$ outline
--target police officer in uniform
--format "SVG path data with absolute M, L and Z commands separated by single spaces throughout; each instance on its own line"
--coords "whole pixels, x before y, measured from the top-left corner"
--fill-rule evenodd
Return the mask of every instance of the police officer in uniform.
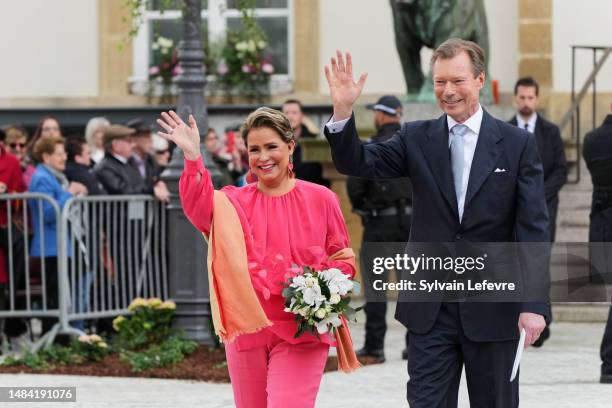
M 388 281 L 387 271 L 380 275 L 375 275 L 372 270 L 372 258 L 381 256 L 392 257 L 394 253 L 385 254 L 384 250 L 389 247 L 379 243 L 392 242 L 407 242 L 409 238 L 411 219 L 411 185 L 408 178 L 401 178 L 375 181 L 353 177 L 347 179 L 347 187 L 353 210 L 361 216 L 364 229 L 360 256 L 362 277 L 366 298 L 365 312 L 366 316 L 364 347 L 357 352 L 358 357 L 371 357 L 381 362 L 385 362 L 384 339 L 386 331 L 386 315 L 387 307 L 385 294 L 374 290 L 371 283 L 376 279 L 380 279 L 384 282 Z M 372 142 L 381 142 L 390 138 L 401 128 L 402 107 L 401 102 L 394 96 L 388 95 L 382 97 L 374 104 L 368 104 L 367 108 L 374 111 L 374 122 L 377 132 L 371 139 Z M 402 353 L 402 358 L 407 359 L 407 347 Z M 408 343 L 408 333 L 406 333 L 406 347 Z
M 593 186 L 592 206 L 590 217 L 589 242 L 599 243 L 592 246 L 590 252 L 590 259 L 592 268 L 593 278 L 601 283 L 610 283 L 612 274 L 612 140 L 612 114 L 608 114 L 602 125 L 589 133 L 585 136 L 583 148 L 583 156 L 591 175 Z M 611 306 L 600 350 L 600 354 L 602 361 L 600 383 L 612 383 L 612 308 Z M 610 243 L 605 246 L 600 243 Z

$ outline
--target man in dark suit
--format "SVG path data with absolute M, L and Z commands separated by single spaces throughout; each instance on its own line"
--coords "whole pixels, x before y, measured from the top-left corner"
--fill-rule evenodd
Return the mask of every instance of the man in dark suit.
M 381 248 L 380 243 L 399 242 L 407 242 L 410 234 L 411 195 L 411 187 L 409 178 L 401 178 L 386 180 L 373 180 L 354 177 L 347 177 L 347 191 L 354 211 L 361 216 L 363 227 L 363 235 L 360 254 L 361 274 L 365 291 L 366 302 L 364 309 L 366 317 L 364 347 L 357 352 L 358 357 L 369 357 L 381 362 L 385 362 L 384 342 L 387 329 L 386 320 L 387 302 L 385 293 L 377 293 L 371 290 L 373 279 L 388 279 L 388 274 L 379 275 L 373 273 L 371 260 L 368 255 L 379 255 L 377 249 Z M 368 104 L 366 108 L 374 111 L 374 123 L 377 133 L 371 138 L 370 142 L 380 142 L 390 139 L 401 127 L 402 105 L 399 99 L 392 95 L 384 95 L 374 104 Z M 405 336 L 406 347 L 402 352 L 402 357 L 407 360 L 409 337 L 408 331 Z M 388 252 L 393 253 L 393 247 Z
M 351 56 L 338 53 L 325 70 L 333 103 L 333 116 L 325 127 L 334 162 L 339 172 L 366 178 L 410 177 L 413 187 L 413 211 L 410 241 L 415 243 L 458 242 L 549 242 L 549 228 L 544 191 L 543 172 L 534 137 L 529 133 L 494 118 L 481 108 L 478 95 L 485 82 L 485 53 L 476 43 L 450 38 L 434 51 L 431 62 L 436 99 L 445 114 L 435 120 L 406 123 L 390 140 L 381 143 L 363 144 L 358 138 L 353 115 L 353 105 L 362 91 L 367 75 L 363 74 L 356 83 L 353 79 Z M 456 407 L 461 371 L 465 367 L 471 406 L 483 407 L 518 407 L 518 380 L 509 381 L 520 331 L 525 330 L 525 346 L 532 344 L 544 328 L 549 309 L 546 298 L 533 302 L 496 303 L 448 302 L 433 301 L 426 303 L 397 302 L 396 318 L 410 330 L 407 397 L 411 407 Z M 547 272 L 533 267 L 544 292 L 548 289 Z
M 87 189 L 89 196 L 106 194 L 100 182 L 98 181 L 91 168 L 92 162 L 91 163 L 90 149 L 88 144 L 84 138 L 75 136 L 67 138 L 65 145 L 66 153 L 67 157 L 66 168 L 64 172 L 69 181 L 81 182 Z
M 532 77 L 525 77 L 519 79 L 515 85 L 514 92 L 514 101 L 517 108 L 517 114 L 508 122 L 514 125 L 526 130 L 535 135 L 536 142 L 544 171 L 544 186 L 547 206 L 549 215 L 550 235 L 551 242 L 555 240 L 557 210 L 559 202 L 558 193 L 567 180 L 567 164 L 565 155 L 564 146 L 558 126 L 548 121 L 537 113 L 539 90 L 539 85 Z
M 297 178 L 303 180 L 322 185 L 329 188 L 330 186 L 330 181 L 324 178 L 322 166 L 320 163 L 312 162 L 306 162 L 302 160 L 302 149 L 300 142 L 300 138 L 316 138 L 315 134 L 311 133 L 303 122 L 304 120 L 303 107 L 300 101 L 296 99 L 287 99 L 282 106 L 282 111 L 289 120 L 295 135 L 296 147 L 292 157 L 293 169 Z
M 130 161 L 133 151 L 133 141 L 132 137 L 135 132 L 135 129 L 120 125 L 112 125 L 104 131 L 103 141 L 105 152 L 105 157 L 94 167 L 94 173 L 108 194 L 114 195 L 125 194 L 153 194 L 152 186 L 147 186 L 144 180 L 135 166 L 131 165 Z
M 169 202 L 169 192 L 166 185 L 160 178 L 160 170 L 153 155 L 153 143 L 151 130 L 149 126 L 145 125 L 144 121 L 140 117 L 126 122 L 126 126 L 135 130 L 132 140 L 134 142 L 132 154 L 130 158 L 130 164 L 137 169 L 144 181 L 147 188 L 152 189 L 156 198 L 164 202 Z
M 592 207 L 590 217 L 589 242 L 598 243 L 590 248 L 590 260 L 592 267 L 604 282 L 609 283 L 612 275 L 612 252 L 609 247 L 612 243 L 612 104 L 610 105 L 611 113 L 607 115 L 602 125 L 587 134 L 584 139 L 583 150 L 583 156 L 590 173 L 593 185 Z M 612 308 L 611 306 L 600 350 L 600 356 L 602 361 L 600 383 L 612 384 Z
M 522 77 L 516 83 L 514 89 L 514 102 L 518 112 L 508 123 L 517 126 L 535 135 L 536 141 L 544 172 L 544 187 L 549 218 L 550 236 L 551 243 L 555 240 L 557 211 L 559 202 L 559 192 L 567 180 L 567 165 L 563 143 L 559 128 L 542 117 L 537 111 L 539 99 L 539 84 L 531 77 Z M 550 336 L 549 324 L 532 346 L 541 347 Z

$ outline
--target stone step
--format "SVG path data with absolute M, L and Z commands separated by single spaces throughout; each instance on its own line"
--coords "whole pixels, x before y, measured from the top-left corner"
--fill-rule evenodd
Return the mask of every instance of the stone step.
M 556 242 L 588 242 L 588 226 L 578 227 L 558 226 L 556 233 Z
M 559 209 L 564 208 L 568 208 L 585 209 L 591 208 L 591 198 L 592 190 L 585 190 L 581 191 L 575 190 L 568 190 L 564 187 L 559 193 Z
M 588 322 L 606 322 L 610 306 L 610 303 L 553 303 L 552 306 L 553 321 L 574 322 L 579 322 L 583 323 Z
M 559 208 L 557 217 L 558 221 L 558 225 L 562 227 L 589 227 L 589 220 L 590 208 Z

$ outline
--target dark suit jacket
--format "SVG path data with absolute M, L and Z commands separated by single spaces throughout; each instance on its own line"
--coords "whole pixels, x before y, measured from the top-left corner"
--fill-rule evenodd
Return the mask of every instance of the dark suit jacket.
M 323 177 L 323 173 L 322 164 L 315 162 L 304 162 L 302 159 L 302 148 L 298 139 L 293 156 L 294 171 L 297 178 L 303 180 L 315 183 L 330 188 L 330 181 Z M 301 125 L 302 129 L 300 138 L 315 138 L 316 136 L 308 131 L 305 125 Z
M 410 177 L 413 187 L 413 221 L 410 236 L 410 242 L 454 242 L 464 240 L 474 242 L 511 242 L 515 241 L 548 242 L 548 219 L 544 193 L 543 172 L 534 137 L 529 133 L 494 118 L 485 111 L 472 164 L 466 196 L 462 222 L 459 221 L 449 156 L 447 115 L 434 120 L 404 123 L 400 131 L 384 143 L 363 144 L 358 137 L 353 116 L 341 132 L 333 135 L 324 129 L 332 150 L 332 157 L 336 167 L 341 173 L 368 178 Z M 548 317 L 548 307 L 545 301 L 537 303 L 459 303 L 461 320 L 466 336 L 475 341 L 504 341 L 518 338 L 517 322 L 520 312 L 532 312 Z M 398 302 L 396 318 L 412 332 L 425 334 L 434 326 L 441 303 L 418 303 Z M 495 172 L 496 168 L 504 168 L 506 172 Z
M 558 194 L 560 190 L 567 181 L 567 165 L 563 143 L 558 126 L 546 120 L 538 114 L 534 133 L 539 154 L 542 162 L 544 174 L 544 187 L 550 221 L 551 231 L 551 239 L 554 239 L 557 209 L 559 201 Z M 508 123 L 517 126 L 517 120 L 515 115 Z
M 412 197 L 410 180 L 407 178 L 401 178 L 390 180 L 372 180 L 355 177 L 347 177 L 347 190 L 353 209 L 361 212 L 368 213 L 374 209 L 382 209 L 398 205 L 398 200 L 403 200 L 405 206 L 410 206 Z M 401 127 L 400 123 L 390 123 L 380 127 L 375 135 L 371 138 L 371 142 L 382 142 L 387 140 L 393 136 Z
M 160 171 L 155 159 L 151 154 L 147 154 L 143 159 L 145 169 L 145 173 L 144 182 L 147 187 L 152 190 L 154 186 L 159 180 Z M 131 165 L 140 173 L 136 160 L 133 155 L 129 160 L 129 164 Z
M 90 168 L 84 165 L 74 162 L 67 162 L 64 173 L 69 181 L 73 181 L 81 183 L 87 188 L 89 196 L 106 194 L 104 189 Z
M 111 195 L 128 194 L 153 194 L 153 186 L 147 186 L 136 167 L 130 163 L 130 160 L 124 164 L 111 155 L 107 153 L 103 159 L 95 166 L 94 173 L 106 191 Z
M 582 153 L 587 166 L 591 175 L 593 185 L 595 189 L 612 189 L 612 114 L 608 114 L 601 126 L 587 133 L 584 139 Z

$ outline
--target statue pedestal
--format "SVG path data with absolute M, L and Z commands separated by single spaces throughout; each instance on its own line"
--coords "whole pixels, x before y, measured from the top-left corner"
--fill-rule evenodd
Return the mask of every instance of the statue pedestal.
M 331 190 L 339 197 L 342 212 L 346 223 L 350 241 L 350 245 L 358 256 L 361 244 L 363 229 L 360 218 L 357 214 L 353 213 L 346 186 L 346 180 L 347 176 L 339 173 L 336 169 L 331 158 L 331 154 L 328 142 L 324 139 L 301 139 L 300 144 L 302 147 L 302 160 L 309 162 L 316 162 L 321 163 L 323 170 L 323 176 L 331 182 Z M 357 267 L 358 271 L 360 266 L 358 262 Z

